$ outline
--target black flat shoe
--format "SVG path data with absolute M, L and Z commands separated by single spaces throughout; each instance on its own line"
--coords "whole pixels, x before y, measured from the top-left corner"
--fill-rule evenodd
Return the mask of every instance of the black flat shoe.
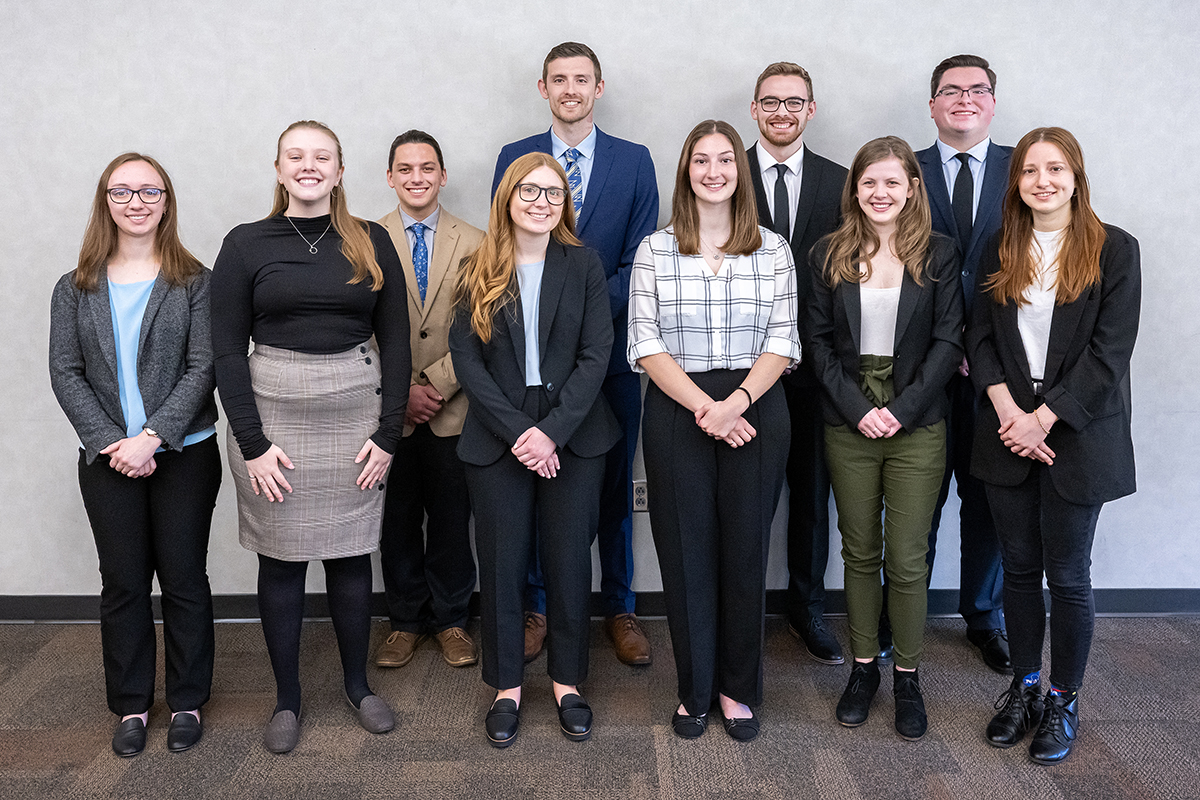
M 871 704 L 880 684 L 879 664 L 875 660 L 868 662 L 854 661 L 848 683 L 836 707 L 835 715 L 838 722 L 847 727 L 856 727 L 865 723 L 868 717 Z
M 146 726 L 139 717 L 133 717 L 120 723 L 117 727 L 112 740 L 112 748 L 115 754 L 121 757 L 126 758 L 138 755 L 143 751 L 146 743 Z
M 203 733 L 202 723 L 196 716 L 187 712 L 182 712 L 174 715 L 169 726 L 167 736 L 167 747 L 170 752 L 182 752 L 188 750 L 200 741 Z
M 752 710 L 750 718 L 730 718 L 721 713 L 723 726 L 727 734 L 732 738 L 739 741 L 749 741 L 757 737 L 760 731 L 760 722 Z
M 674 733 L 682 738 L 689 739 L 698 738 L 705 733 L 708 723 L 708 714 L 692 715 L 685 713 L 673 712 L 671 722 Z
M 485 720 L 485 730 L 491 745 L 497 748 L 506 748 L 514 742 L 519 728 L 519 708 L 514 700 L 506 698 L 496 700 L 487 713 Z
M 996 702 L 994 707 L 998 710 L 986 728 L 986 738 L 989 744 L 998 748 L 1005 749 L 1013 746 L 1021 741 L 1029 730 L 1035 729 L 1039 726 L 1043 712 L 1043 703 L 1039 685 L 1024 686 L 1021 678 L 1015 678 L 1010 687 Z
M 590 737 L 593 718 L 591 707 L 577 694 L 572 693 L 564 695 L 557 707 L 561 730 L 566 737 L 574 741 L 584 741 Z

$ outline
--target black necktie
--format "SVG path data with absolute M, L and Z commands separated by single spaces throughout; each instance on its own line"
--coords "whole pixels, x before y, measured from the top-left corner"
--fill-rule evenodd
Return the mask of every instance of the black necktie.
M 973 220 L 973 204 L 974 184 L 969 162 L 970 156 L 966 153 L 957 153 L 956 158 L 962 163 L 954 184 L 952 202 L 952 209 L 958 231 L 960 246 L 965 255 L 970 242 Z
M 774 189 L 774 218 L 773 230 L 786 240 L 790 238 L 789 221 L 789 193 L 786 185 L 785 176 L 789 170 L 787 165 L 781 163 L 776 165 L 777 176 Z

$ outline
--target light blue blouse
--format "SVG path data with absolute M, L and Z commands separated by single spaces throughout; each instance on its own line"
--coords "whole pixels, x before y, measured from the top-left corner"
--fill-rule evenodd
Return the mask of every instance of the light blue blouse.
M 545 260 L 534 263 L 517 265 L 516 269 L 522 306 L 525 337 L 525 368 L 527 386 L 541 386 L 539 330 L 541 285 Z

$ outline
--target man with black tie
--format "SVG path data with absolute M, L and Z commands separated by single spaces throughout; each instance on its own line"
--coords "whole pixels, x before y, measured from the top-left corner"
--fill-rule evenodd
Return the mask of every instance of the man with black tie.
M 986 242 L 999 230 L 1011 148 L 990 142 L 989 127 L 995 112 L 995 74 L 985 59 L 974 55 L 959 55 L 943 60 L 932 73 L 930 111 L 939 133 L 935 145 L 917 154 L 923 172 L 931 206 L 933 230 L 957 240 L 962 258 L 962 285 L 969 320 L 976 282 L 986 277 L 975 274 Z M 929 536 L 928 560 L 931 575 L 941 512 L 948 495 L 951 474 L 956 478 L 960 503 L 961 572 L 959 612 L 968 624 L 967 639 L 979 650 L 987 666 L 1000 673 L 1012 671 L 1003 620 L 1001 559 L 997 536 L 982 482 L 969 474 L 977 399 L 969 377 L 969 366 L 965 360 L 947 388 L 952 403 L 947 428 L 947 468 Z
M 632 468 L 641 416 L 640 378 L 630 370 L 626 355 L 629 279 L 634 255 L 642 239 L 657 228 L 658 190 L 651 157 L 647 147 L 605 134 L 593 122 L 594 102 L 604 94 L 599 58 L 587 45 L 568 41 L 553 47 L 545 59 L 538 91 L 549 103 L 553 123 L 548 131 L 506 145 L 498 156 L 492 190 L 493 194 L 510 163 L 530 151 L 551 154 L 566 170 L 576 216 L 576 235 L 599 255 L 606 273 L 614 330 L 612 354 L 602 391 L 621 425 L 622 437 L 606 458 L 597 537 L 601 570 L 601 599 L 605 609 L 607 631 L 619 659 L 630 666 L 651 664 L 651 647 L 635 616 L 635 596 L 631 587 L 634 568 L 632 546 Z M 533 660 L 541 651 L 546 633 L 544 588 L 537 568 L 531 570 L 526 619 L 526 660 Z
M 801 136 L 816 110 L 811 79 L 804 67 L 786 61 L 769 65 L 758 77 L 750 113 L 759 126 L 760 138 L 748 153 L 761 225 L 777 232 L 790 243 L 797 271 L 798 315 L 802 353 L 801 363 L 782 378 L 792 425 L 792 436 L 786 471 L 789 488 L 788 555 L 789 581 L 787 599 L 790 632 L 804 642 L 810 657 L 824 664 L 842 664 L 845 658 L 835 636 L 824 626 L 824 581 L 829 549 L 829 479 L 824 456 L 823 420 L 818 383 L 803 350 L 808 345 L 804 310 L 812 291 L 808 252 L 819 238 L 834 231 L 840 222 L 840 199 L 848 170 L 804 147 Z

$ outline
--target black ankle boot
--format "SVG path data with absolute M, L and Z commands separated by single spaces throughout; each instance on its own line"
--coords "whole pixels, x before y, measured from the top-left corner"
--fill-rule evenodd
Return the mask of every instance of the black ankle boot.
M 1079 726 L 1078 711 L 1078 693 L 1074 692 L 1068 695 L 1059 694 L 1049 691 L 1045 696 L 1044 711 L 1039 727 L 1030 745 L 1029 754 L 1032 760 L 1041 764 L 1054 764 L 1063 761 L 1070 753 L 1077 735 Z
M 854 661 L 848 684 L 836 707 L 836 717 L 839 723 L 848 727 L 856 727 L 862 725 L 867 720 L 871 703 L 880 684 L 880 675 L 878 663 L 874 660 L 866 663 Z
M 918 740 L 925 735 L 928 723 L 917 671 L 908 672 L 894 668 L 895 728 L 901 737 L 910 741 Z
M 1039 685 L 1024 686 L 1022 678 L 1018 677 L 1012 681 L 1011 687 L 996 701 L 994 707 L 999 710 L 987 726 L 986 733 L 987 741 L 993 746 L 999 748 L 1009 748 L 1020 742 L 1028 731 L 1037 728 L 1043 715 L 1043 702 Z

